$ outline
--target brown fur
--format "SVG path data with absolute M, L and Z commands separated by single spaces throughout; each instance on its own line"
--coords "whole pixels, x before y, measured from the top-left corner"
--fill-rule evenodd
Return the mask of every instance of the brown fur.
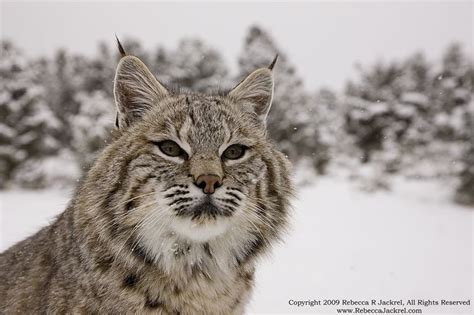
M 287 225 L 289 201 L 292 189 L 287 159 L 271 144 L 266 135 L 265 118 L 270 107 L 273 85 L 271 69 L 258 69 L 227 95 L 175 94 L 166 90 L 136 57 L 128 56 L 122 58 L 117 71 L 115 89 L 119 126 L 115 140 L 105 149 L 81 183 L 67 209 L 50 225 L 0 255 L 0 314 L 58 313 L 87 314 L 242 314 L 251 292 L 256 261 L 281 235 Z M 212 174 L 222 179 L 222 185 L 211 195 L 206 195 L 193 182 L 198 174 Z M 174 140 L 187 153 L 181 157 L 167 157 L 158 147 L 161 140 Z M 221 152 L 235 142 L 249 148 L 240 160 L 225 160 Z

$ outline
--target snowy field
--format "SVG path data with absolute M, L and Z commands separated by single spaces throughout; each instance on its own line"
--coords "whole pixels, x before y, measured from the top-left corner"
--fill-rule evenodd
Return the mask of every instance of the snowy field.
M 441 183 L 398 181 L 391 192 L 363 193 L 342 180 L 331 178 L 322 178 L 313 184 L 298 188 L 298 200 L 295 204 L 292 229 L 285 243 L 277 247 L 273 254 L 263 260 L 257 274 L 257 285 L 251 304 L 248 309 L 250 313 L 307 313 L 316 312 L 335 313 L 335 307 L 299 307 L 289 305 L 288 300 L 338 299 L 473 299 L 473 233 L 474 209 L 464 208 L 450 203 L 451 186 L 448 190 Z M 53 217 L 64 209 L 68 199 L 69 191 L 48 190 L 39 192 L 23 191 L 1 192 L 1 251 L 50 222 Z M 470 308 L 429 307 L 424 309 L 424 313 L 453 314 L 472 313 L 472 300 Z

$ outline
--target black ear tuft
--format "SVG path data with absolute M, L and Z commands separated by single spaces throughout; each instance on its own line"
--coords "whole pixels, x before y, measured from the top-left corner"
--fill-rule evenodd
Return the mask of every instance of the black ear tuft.
M 278 59 L 279 55 L 277 53 L 276 55 L 271 63 L 268 67 L 268 69 L 273 70 L 274 67 Z
M 119 39 L 116 34 L 115 35 L 117 42 L 118 49 L 121 55 L 121 57 L 123 57 L 127 56 L 127 55 Z
M 119 116 L 117 111 L 116 116 L 115 122 L 115 126 L 118 130 L 120 127 L 119 120 Z

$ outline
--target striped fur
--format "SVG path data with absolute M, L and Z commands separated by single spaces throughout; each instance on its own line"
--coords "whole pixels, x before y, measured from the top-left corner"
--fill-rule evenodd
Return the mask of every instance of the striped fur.
M 266 89 L 262 82 L 246 82 L 246 89 L 237 89 L 226 95 L 178 94 L 169 92 L 159 83 L 135 82 L 131 93 L 126 85 L 115 86 L 120 128 L 114 140 L 102 153 L 82 181 L 67 209 L 50 225 L 0 255 L 0 313 L 148 314 L 242 314 L 251 293 L 256 262 L 281 236 L 287 226 L 289 205 L 292 189 L 287 158 L 275 148 L 267 138 L 264 121 L 271 102 L 271 92 L 264 91 L 264 98 L 251 88 Z M 203 172 L 211 172 L 223 177 L 222 185 L 211 195 L 206 195 L 193 183 L 194 177 Z M 187 154 L 187 160 L 165 156 L 155 143 L 168 139 L 175 141 Z M 220 157 L 227 146 L 238 143 L 250 148 L 240 160 L 225 160 Z M 134 75 L 118 73 L 116 85 L 122 76 L 133 81 Z M 265 69 L 253 76 L 271 75 L 271 69 Z M 270 82 L 269 88 L 273 89 L 273 81 L 265 77 L 265 82 Z M 143 78 L 149 73 L 139 68 Z M 125 71 L 135 71 L 134 64 Z M 130 104 L 126 97 L 134 97 Z

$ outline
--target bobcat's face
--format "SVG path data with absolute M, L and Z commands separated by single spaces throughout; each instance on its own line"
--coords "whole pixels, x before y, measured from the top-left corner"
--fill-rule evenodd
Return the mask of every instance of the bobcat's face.
M 187 253 L 191 261 L 200 260 L 197 248 L 202 248 L 209 253 L 216 248 L 236 256 L 235 261 L 242 261 L 265 248 L 270 241 L 278 237 L 287 220 L 288 199 L 291 191 L 287 159 L 271 145 L 266 136 L 265 119 L 270 107 L 273 90 L 272 68 L 263 68 L 255 71 L 225 95 L 211 95 L 172 93 L 161 85 L 138 58 L 126 55 L 120 60 L 115 79 L 115 96 L 118 112 L 116 125 L 119 129 L 119 136 L 98 161 L 91 174 L 97 173 L 94 181 L 101 181 L 109 187 L 102 198 L 102 208 L 113 211 L 113 224 L 120 226 L 122 233 L 117 236 L 135 253 L 150 254 L 155 261 L 160 260 L 166 252 L 172 251 L 175 255 Z M 174 261 L 168 261 L 167 266 L 172 266 Z M 104 164 L 108 168 L 104 174 Z
M 251 114 L 239 109 L 238 105 L 229 97 L 221 96 L 182 95 L 168 97 L 147 114 L 133 131 L 133 139 L 142 138 L 150 153 L 149 165 L 142 172 L 148 172 L 148 176 L 158 176 L 149 189 L 155 190 L 158 208 L 150 210 L 158 212 L 162 222 L 167 222 L 173 231 L 192 240 L 205 241 L 226 232 L 230 228 L 235 227 L 237 217 L 250 219 L 249 209 L 258 208 L 253 192 L 264 167 L 262 156 L 265 150 L 266 143 L 263 125 Z

